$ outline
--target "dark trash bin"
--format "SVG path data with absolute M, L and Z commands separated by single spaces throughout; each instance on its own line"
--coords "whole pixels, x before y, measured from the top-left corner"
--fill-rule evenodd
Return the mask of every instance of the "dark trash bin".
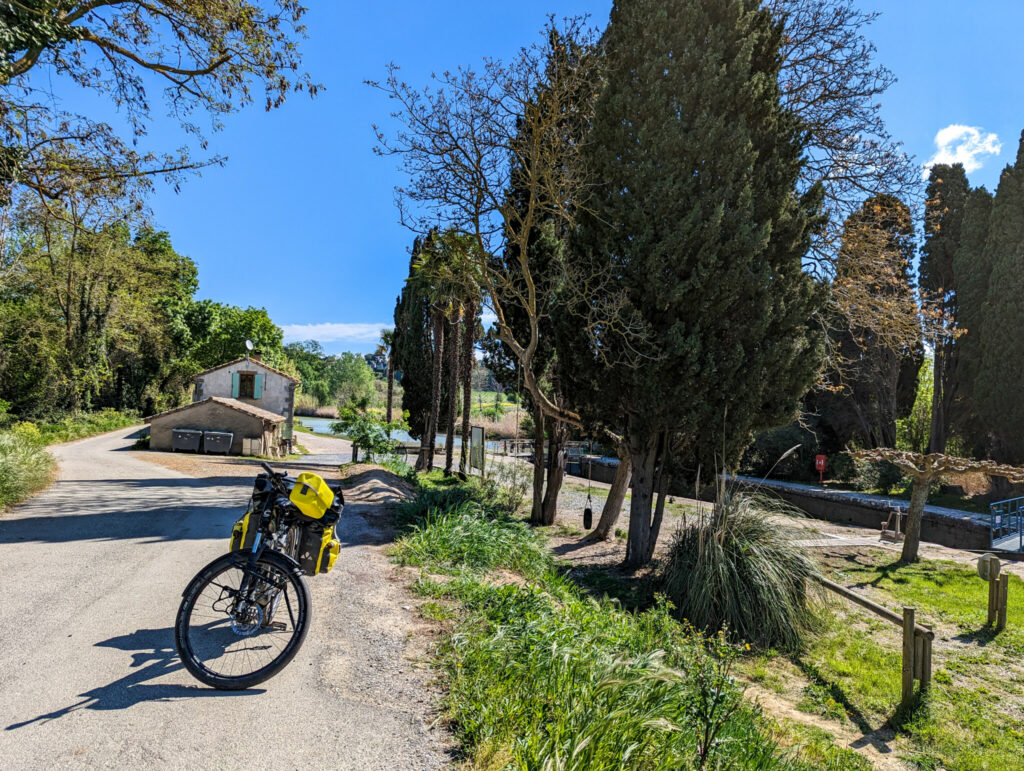
M 200 430 L 180 428 L 174 428 L 172 431 L 172 451 L 177 450 L 198 451 L 203 437 L 203 432 Z
M 226 454 L 230 452 L 233 440 L 233 433 L 214 431 L 205 431 L 203 434 L 203 443 L 204 451 L 208 453 L 222 453 Z

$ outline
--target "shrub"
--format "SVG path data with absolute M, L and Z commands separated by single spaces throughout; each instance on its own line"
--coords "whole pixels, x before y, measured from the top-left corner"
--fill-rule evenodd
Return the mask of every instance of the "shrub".
M 384 419 L 367 411 L 344 407 L 339 414 L 339 420 L 331 425 L 332 432 L 345 435 L 352 441 L 353 445 L 363 450 L 371 462 L 376 456 L 393 454 L 398 444 L 397 440 L 390 438 L 389 433 L 397 431 L 407 430 L 408 426 L 403 418 L 389 423 Z
M 777 647 L 794 650 L 801 646 L 804 634 L 813 619 L 809 595 L 814 587 L 808 583 L 821 576 L 818 567 L 805 551 L 793 543 L 800 532 L 783 524 L 780 516 L 796 513 L 778 500 L 723 491 L 706 520 L 681 528 L 676 532 L 661 578 L 666 594 L 676 606 L 678 615 L 700 629 L 713 632 L 723 629 L 738 638 L 763 647 Z
M 853 481 L 853 485 L 856 489 L 865 491 L 878 490 L 887 495 L 891 493 L 893 489 L 901 485 L 904 479 L 903 472 L 889 461 L 869 461 L 855 460 L 856 476 Z
M 504 463 L 498 462 L 491 466 L 492 471 L 489 480 L 495 505 L 504 513 L 510 516 L 516 515 L 522 506 L 527 494 L 532 488 L 532 469 L 526 465 L 514 462 Z
M 26 438 L 26 434 L 34 434 L 23 428 L 18 431 L 0 432 L 0 509 L 18 502 L 47 486 L 52 476 L 55 463 L 53 457 L 43 448 L 36 429 L 33 437 Z M 30 423 L 26 425 L 36 428 Z

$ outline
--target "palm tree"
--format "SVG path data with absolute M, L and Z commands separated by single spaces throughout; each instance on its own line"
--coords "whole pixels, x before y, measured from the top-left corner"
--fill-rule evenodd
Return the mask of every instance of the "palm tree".
M 445 378 L 442 369 L 446 340 L 445 327 L 450 329 L 447 363 L 449 391 L 445 474 L 452 474 L 453 456 L 454 420 L 456 408 L 456 394 L 459 383 L 458 328 L 469 324 L 466 320 L 468 307 L 478 308 L 481 291 L 476 271 L 478 262 L 471 258 L 477 243 L 468 236 L 452 229 L 440 234 L 432 233 L 416 265 L 417 276 L 431 301 L 434 333 L 431 413 L 426 436 L 430 443 L 426 451 L 425 469 L 432 469 L 434 441 L 439 419 L 442 384 Z M 464 394 L 463 437 L 464 446 L 468 436 L 468 411 L 465 407 L 466 398 Z M 465 360 L 465 341 L 462 359 Z
M 380 334 L 380 340 L 376 351 L 377 355 L 386 356 L 387 368 L 386 423 L 391 424 L 393 415 L 393 398 L 395 377 L 394 360 L 394 329 L 381 329 Z M 387 434 L 390 439 L 390 427 Z

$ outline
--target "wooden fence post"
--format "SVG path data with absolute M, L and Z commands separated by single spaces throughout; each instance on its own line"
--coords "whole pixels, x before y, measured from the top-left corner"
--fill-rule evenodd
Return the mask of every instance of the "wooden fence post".
M 1001 630 L 1005 628 L 1007 617 L 1008 589 L 1009 573 L 1004 573 L 999 577 L 998 592 L 998 603 L 997 622 L 996 629 Z
M 903 640 L 902 663 L 902 704 L 905 706 L 911 703 L 913 696 L 913 682 L 915 674 L 915 641 L 915 608 L 903 606 Z
M 989 555 L 988 560 L 988 582 L 989 586 L 988 599 L 988 610 L 986 624 L 987 626 L 997 624 L 1001 605 L 1001 564 L 998 558 L 993 555 Z
M 920 682 L 922 691 L 926 690 L 930 685 L 931 675 L 932 644 L 932 638 L 922 635 L 923 647 L 922 645 L 923 655 L 921 665 L 921 673 Z M 927 628 L 931 631 L 931 627 Z

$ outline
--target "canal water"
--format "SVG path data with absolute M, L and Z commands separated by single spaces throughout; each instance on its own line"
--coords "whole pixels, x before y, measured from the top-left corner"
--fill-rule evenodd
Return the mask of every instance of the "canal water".
M 331 425 L 337 419 L 329 418 L 297 416 L 297 420 L 304 426 L 318 433 L 331 434 Z M 392 433 L 392 438 L 403 443 L 417 442 L 405 431 L 396 431 Z M 487 442 L 487 448 L 490 453 L 500 449 L 501 442 L 492 440 Z M 438 434 L 435 441 L 439 445 L 444 445 L 446 437 L 444 434 Z M 455 436 L 453 442 L 453 447 L 461 447 L 461 437 Z

